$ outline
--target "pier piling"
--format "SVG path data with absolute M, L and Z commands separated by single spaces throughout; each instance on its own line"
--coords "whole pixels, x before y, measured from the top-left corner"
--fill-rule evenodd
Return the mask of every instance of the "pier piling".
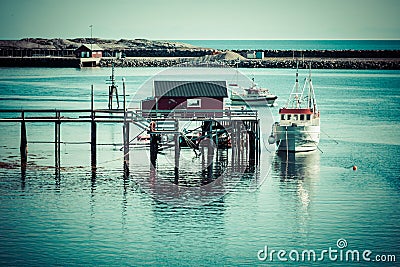
M 60 135 L 61 135 L 60 131 L 61 129 L 60 112 L 58 111 L 56 111 L 56 117 L 57 119 L 55 123 L 55 164 L 56 172 L 60 167 L 60 158 L 61 154 L 60 149 L 61 151 L 60 143 L 61 145 L 61 139 Z
M 129 122 L 128 122 L 125 120 L 123 127 L 123 135 L 124 151 L 124 170 L 129 172 L 129 145 L 130 127 Z
M 179 135 L 177 132 L 176 134 L 174 134 L 175 153 L 175 166 L 174 164 L 175 183 L 177 184 L 179 180 L 179 168 L 180 154 Z M 179 125 L 178 121 L 175 121 L 175 125 L 174 127 L 176 133 L 179 129 Z
M 21 116 L 22 120 L 21 124 L 20 143 L 20 148 L 21 162 L 21 166 L 26 166 L 27 160 L 28 149 L 27 146 L 27 140 L 26 127 L 24 117 L 24 111 L 22 111 Z
M 92 119 L 91 126 L 91 165 L 92 171 L 94 171 L 96 170 L 97 162 L 97 153 L 96 149 L 97 143 L 97 126 L 95 121 L 93 120 Z
M 90 141 L 91 147 L 91 166 L 92 172 L 95 172 L 96 171 L 97 161 L 96 149 L 97 143 L 97 126 L 95 121 L 94 102 L 94 88 L 92 84 L 91 89 L 91 143 Z
M 156 163 L 158 151 L 158 135 L 154 133 L 151 132 L 150 135 L 150 158 L 151 164 L 155 167 L 156 167 Z
M 124 157 L 124 172 L 126 177 L 129 173 L 129 145 L 130 129 L 130 125 L 128 121 L 127 120 L 126 98 L 125 78 L 124 80 L 123 78 L 123 100 L 124 118 L 123 131 Z
M 27 156 L 28 152 L 27 141 L 26 127 L 24 119 L 24 111 L 22 111 L 21 116 L 22 120 L 21 124 L 20 143 L 21 166 L 21 179 L 22 181 L 21 186 L 23 190 L 25 187 L 26 168 L 27 164 Z

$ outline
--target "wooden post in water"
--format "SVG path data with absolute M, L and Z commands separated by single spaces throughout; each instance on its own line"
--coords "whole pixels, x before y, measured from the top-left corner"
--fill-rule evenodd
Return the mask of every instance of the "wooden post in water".
M 125 172 L 129 172 L 129 145 L 130 127 L 129 122 L 128 122 L 125 120 L 123 127 L 124 151 L 124 170 Z
M 231 171 L 234 172 L 235 160 L 236 141 L 236 132 L 235 128 L 236 126 L 234 122 L 232 121 L 230 121 L 231 134 L 230 139 L 231 137 Z
M 158 151 L 158 136 L 155 132 L 154 134 L 155 127 L 155 123 L 156 122 L 152 121 L 150 127 L 150 161 L 154 168 L 156 167 L 156 163 Z
M 92 171 L 95 171 L 97 167 L 97 153 L 96 149 L 97 143 L 97 127 L 96 123 L 93 118 L 91 122 L 91 165 Z M 95 116 L 93 113 L 93 117 Z
M 258 118 L 256 128 L 256 154 L 257 152 L 256 157 L 256 166 L 260 165 L 259 164 L 259 162 L 261 154 L 260 142 L 261 138 L 260 133 L 260 121 Z
M 125 80 L 123 77 L 123 99 L 124 119 L 123 130 L 124 156 L 124 170 L 126 177 L 129 173 L 129 144 L 130 130 L 130 126 L 128 121 L 127 120 L 126 98 L 126 93 Z
M 179 166 L 180 158 L 180 153 L 179 138 L 179 134 L 177 133 L 174 134 L 175 153 L 174 173 L 175 175 L 175 184 L 178 184 L 179 180 L 179 170 L 180 164 Z M 175 124 L 175 132 L 178 132 L 179 130 L 179 123 L 176 119 Z
M 241 141 L 242 136 L 241 127 L 241 123 L 244 123 L 241 121 L 236 123 L 236 154 L 237 158 L 236 160 L 238 164 L 237 165 L 237 171 L 240 171 L 241 167 L 241 150 L 242 152 Z
M 60 135 L 60 124 L 61 126 L 60 117 L 60 112 L 58 111 L 56 111 L 56 118 L 59 120 L 55 122 L 55 164 L 56 172 L 59 170 L 60 166 L 60 154 L 61 156 L 60 149 L 60 144 L 61 140 Z
M 248 144 L 249 142 L 248 156 L 250 168 L 253 168 L 255 164 L 256 148 L 255 144 L 256 140 L 255 138 L 255 134 L 253 130 L 249 130 L 251 131 L 248 131 Z
M 97 139 L 96 135 L 97 135 L 97 128 L 95 120 L 94 103 L 94 88 L 92 84 L 91 89 L 91 166 L 92 172 L 95 172 L 97 167 L 97 157 L 96 153 Z
M 212 179 L 213 175 L 213 164 L 214 148 L 213 143 L 214 145 L 213 136 L 213 128 L 212 126 L 213 122 L 214 121 L 210 120 L 207 129 L 207 136 L 208 140 L 207 145 L 208 143 L 207 152 L 207 177 L 208 179 Z
M 24 188 L 25 182 L 26 169 L 27 161 L 27 156 L 28 152 L 27 141 L 26 127 L 24 119 L 24 111 L 22 111 L 21 116 L 22 120 L 21 124 L 20 143 L 21 166 L 21 175 L 23 188 Z
M 24 111 L 22 111 L 21 116 L 23 120 L 22 119 L 21 126 L 20 145 L 21 163 L 22 163 L 26 164 L 27 158 L 27 152 L 28 154 L 27 146 L 27 142 L 26 127 L 24 119 Z

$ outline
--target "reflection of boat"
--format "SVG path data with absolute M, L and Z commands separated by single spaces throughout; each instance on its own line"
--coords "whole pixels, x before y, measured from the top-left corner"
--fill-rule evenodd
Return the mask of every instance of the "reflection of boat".
M 300 92 L 299 88 L 298 77 L 298 72 L 296 72 L 296 82 L 287 102 L 286 106 L 279 110 L 280 120 L 273 125 L 273 131 L 269 140 L 270 143 L 276 142 L 279 151 L 283 151 L 302 152 L 315 150 L 318 145 L 320 137 L 320 115 L 318 110 L 314 91 L 311 80 L 311 68 L 310 70 L 310 74 L 305 80 L 304 86 Z
M 288 153 L 281 151 L 276 154 L 275 169 L 280 172 L 281 179 L 285 180 L 288 179 L 297 179 L 301 180 L 306 179 L 315 179 L 319 177 L 320 163 L 320 156 L 319 151 L 315 151 L 306 153 Z
M 254 77 L 252 80 L 252 85 L 248 88 L 244 89 L 245 93 L 241 94 L 232 91 L 231 97 L 230 97 L 232 106 L 233 105 L 241 105 L 245 104 L 250 105 L 273 105 L 275 101 L 277 98 L 277 96 L 273 94 L 267 89 L 257 87 L 257 85 L 254 81 Z
M 287 197 L 287 192 L 293 192 L 296 194 L 292 196 L 297 201 L 294 210 L 299 212 L 299 213 L 297 218 L 305 223 L 308 220 L 307 211 L 314 195 L 314 189 L 320 177 L 320 152 L 318 151 L 294 153 L 289 153 L 281 151 L 277 153 L 274 162 L 274 169 L 278 175 L 282 183 L 281 192 Z

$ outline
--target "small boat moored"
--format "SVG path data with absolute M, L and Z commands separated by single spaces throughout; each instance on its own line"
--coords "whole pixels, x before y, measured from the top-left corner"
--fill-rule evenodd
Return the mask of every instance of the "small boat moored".
M 277 96 L 273 94 L 267 89 L 258 87 L 256 83 L 254 82 L 254 78 L 252 78 L 252 83 L 250 87 L 248 88 L 244 88 L 244 93 L 240 94 L 236 92 L 232 91 L 231 97 L 230 97 L 232 106 L 233 105 L 245 105 L 243 104 L 254 106 L 268 105 L 272 106 L 277 98 Z

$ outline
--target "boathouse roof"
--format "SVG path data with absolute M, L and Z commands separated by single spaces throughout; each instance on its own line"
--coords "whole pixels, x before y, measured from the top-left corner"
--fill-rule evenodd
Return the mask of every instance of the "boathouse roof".
M 228 97 L 226 81 L 154 81 L 154 93 L 155 97 L 202 97 L 219 98 L 223 98 Z
M 95 51 L 102 51 L 105 49 L 102 49 L 99 45 L 95 44 L 83 44 L 76 50 L 80 50 Z

